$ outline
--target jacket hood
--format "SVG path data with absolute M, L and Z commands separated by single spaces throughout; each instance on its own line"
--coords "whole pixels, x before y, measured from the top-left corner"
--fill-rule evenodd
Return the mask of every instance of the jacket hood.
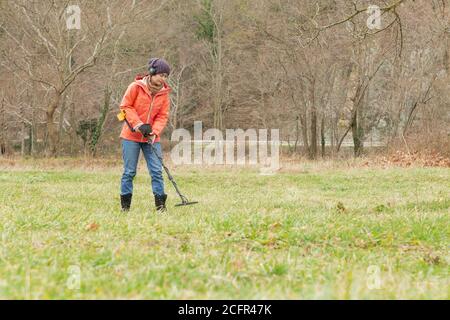
M 144 89 L 147 94 L 151 95 L 150 91 L 149 91 L 144 79 L 146 77 L 150 75 L 148 74 L 144 74 L 146 75 L 137 75 L 135 78 L 135 83 Z M 157 95 L 166 94 L 168 94 L 171 90 L 170 86 L 166 83 L 168 82 L 164 82 L 163 86 L 159 92 L 157 92 Z

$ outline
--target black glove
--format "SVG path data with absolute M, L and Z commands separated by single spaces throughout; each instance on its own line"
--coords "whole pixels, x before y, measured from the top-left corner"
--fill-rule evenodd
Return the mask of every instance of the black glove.
M 143 134 L 144 137 L 147 137 L 152 131 L 151 126 L 148 124 L 144 124 L 142 125 L 137 129 Z

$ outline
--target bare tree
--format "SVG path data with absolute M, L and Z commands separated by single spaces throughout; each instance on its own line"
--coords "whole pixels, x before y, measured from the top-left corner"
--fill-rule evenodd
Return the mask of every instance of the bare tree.
M 253 1 L 245 0 L 125 1 L 95 2 L 84 0 L 78 2 L 81 12 L 81 29 L 67 30 L 66 20 L 73 15 L 67 11 L 69 1 L 0 1 L 0 94 L 3 111 L 0 121 L 10 127 L 1 134 L 3 149 L 20 151 L 37 155 L 44 146 L 47 154 L 114 152 L 120 126 L 113 115 L 126 87 L 137 73 L 145 73 L 148 57 L 165 57 L 173 67 L 169 82 L 171 88 L 171 116 L 166 134 L 179 126 L 191 129 L 194 120 L 203 120 L 204 127 L 281 128 L 281 138 L 289 141 L 289 150 L 309 157 L 345 155 L 344 147 L 351 147 L 355 156 L 363 154 L 373 139 L 391 148 L 404 147 L 411 150 L 416 147 L 442 149 L 448 145 L 450 50 L 449 5 L 443 0 L 423 1 L 399 0 L 380 1 L 278 0 Z M 371 4 L 378 5 L 382 24 L 376 28 L 370 28 Z
M 129 23 L 129 19 L 136 15 L 137 7 L 133 2 L 124 5 L 120 0 L 113 3 L 83 3 L 80 13 L 84 13 L 83 26 L 79 29 L 67 30 L 66 25 L 68 2 L 16 1 L 6 2 L 5 8 L 9 24 L 1 27 L 9 38 L 20 50 L 20 54 L 7 57 L 9 61 L 29 79 L 42 85 L 48 92 L 48 102 L 46 110 L 46 120 L 49 146 L 48 150 L 50 154 L 55 155 L 57 151 L 58 141 L 58 131 L 54 123 L 55 112 L 64 100 L 64 94 L 77 78 L 81 74 L 95 65 L 103 50 L 121 34 L 117 32 L 120 27 Z M 107 5 L 116 8 L 114 17 L 111 17 L 111 11 Z M 104 13 L 99 17 L 97 13 Z

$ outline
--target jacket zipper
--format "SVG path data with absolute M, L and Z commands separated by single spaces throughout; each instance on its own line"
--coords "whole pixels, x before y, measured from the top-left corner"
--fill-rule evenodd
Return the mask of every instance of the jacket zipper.
M 152 100 L 151 99 L 150 109 L 149 107 L 149 112 L 148 114 L 146 123 L 150 122 L 149 121 L 149 117 L 150 118 L 153 107 L 154 99 L 155 101 L 156 93 L 154 96 L 150 95 Z M 146 142 L 144 140 L 144 137 L 142 137 L 142 142 Z
M 153 107 L 153 104 L 156 97 L 157 95 L 158 97 L 159 93 L 158 91 L 157 93 L 154 93 L 156 94 L 152 96 L 151 92 L 150 95 L 150 96 L 152 100 L 151 101 L 150 108 L 147 118 L 147 122 L 146 120 L 147 124 L 149 122 L 149 118 L 150 118 Z M 144 137 L 142 137 L 141 139 L 142 141 L 140 142 L 145 142 L 144 139 Z

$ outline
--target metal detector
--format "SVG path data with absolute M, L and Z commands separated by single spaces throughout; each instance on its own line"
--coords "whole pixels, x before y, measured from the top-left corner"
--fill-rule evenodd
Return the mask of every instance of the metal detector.
M 159 155 L 150 138 L 149 138 L 147 142 L 150 146 L 153 153 L 154 152 L 159 160 L 167 175 L 169 180 L 170 180 L 182 202 L 174 206 L 183 206 L 190 205 L 198 203 L 197 201 L 189 201 L 186 196 L 183 195 L 180 191 L 172 175 L 171 175 L 169 170 L 165 165 L 163 161 L 162 156 Z M 120 121 L 125 121 L 132 132 L 136 132 L 135 131 L 130 124 L 126 118 L 126 114 L 125 110 L 121 110 L 117 117 Z

